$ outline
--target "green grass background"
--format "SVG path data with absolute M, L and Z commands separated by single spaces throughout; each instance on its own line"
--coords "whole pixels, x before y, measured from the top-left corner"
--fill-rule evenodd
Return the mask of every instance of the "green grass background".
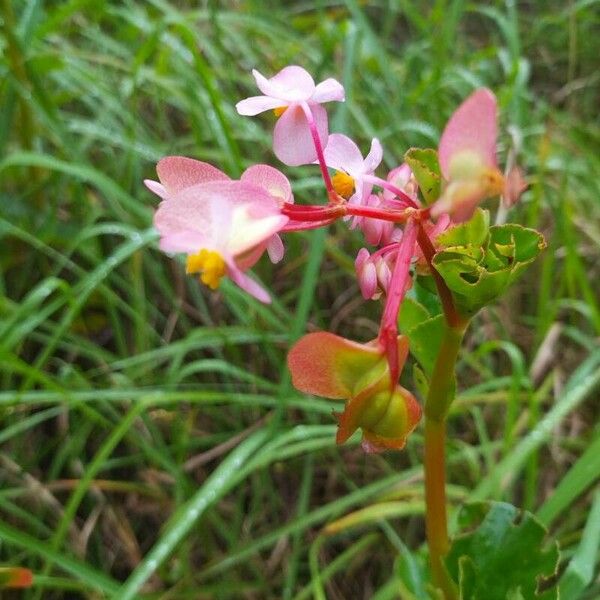
M 395 167 L 409 146 L 435 146 L 447 117 L 476 86 L 490 86 L 498 95 L 502 116 L 502 158 L 517 139 L 531 186 L 509 218 L 544 231 L 549 247 L 523 279 L 495 306 L 482 311 L 470 328 L 459 368 L 459 395 L 450 420 L 449 475 L 452 510 L 467 499 L 502 498 L 535 512 L 561 542 L 564 598 L 600 598 L 598 567 L 600 447 L 598 384 L 600 380 L 600 117 L 600 2 L 594 0 L 466 2 L 462 0 L 276 1 L 203 2 L 154 0 L 1 0 L 0 86 L 0 563 L 30 567 L 36 574 L 33 589 L 2 598 L 351 599 L 424 598 L 422 435 L 418 429 L 403 452 L 365 457 L 355 438 L 341 449 L 334 445 L 333 403 L 300 395 L 292 389 L 285 364 L 286 348 L 305 331 L 323 328 L 364 341 L 375 336 L 381 306 L 361 300 L 351 266 L 362 241 L 345 227 L 286 236 L 286 261 L 274 267 L 264 261 L 254 270 L 275 297 L 271 307 L 260 305 L 229 284 L 212 294 L 184 274 L 182 263 L 160 254 L 150 223 L 157 199 L 141 185 L 163 154 L 183 154 L 214 163 L 235 177 L 252 162 L 276 163 L 270 148 L 271 117 L 241 118 L 233 104 L 256 91 L 249 70 L 254 67 L 269 75 L 288 64 L 301 64 L 319 80 L 333 75 L 346 85 L 347 103 L 330 106 L 331 129 L 349 134 L 365 148 L 373 135 L 385 146 L 385 168 Z M 297 201 L 325 202 L 316 168 L 282 168 L 293 182 Z

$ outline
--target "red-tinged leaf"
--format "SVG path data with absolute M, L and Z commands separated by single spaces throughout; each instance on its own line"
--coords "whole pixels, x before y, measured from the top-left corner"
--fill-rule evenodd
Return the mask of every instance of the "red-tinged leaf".
M 334 399 L 346 399 L 352 397 L 365 376 L 371 374 L 375 380 L 383 376 L 385 369 L 385 360 L 380 349 L 376 345 L 360 344 L 328 332 L 316 332 L 304 336 L 292 347 L 288 355 L 288 365 L 291 372 L 294 386 L 303 392 Z M 369 383 L 365 382 L 364 388 Z
M 31 586 L 33 581 L 33 573 L 28 569 L 20 567 L 0 567 L 0 588 L 27 588 Z

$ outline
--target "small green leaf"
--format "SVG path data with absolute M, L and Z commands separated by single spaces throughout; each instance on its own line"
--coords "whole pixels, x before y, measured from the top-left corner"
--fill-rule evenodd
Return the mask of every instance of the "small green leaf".
M 423 399 L 427 398 L 429 390 L 429 383 L 427 377 L 420 366 L 417 363 L 413 363 L 413 381 L 415 388 L 419 394 Z
M 437 245 L 443 248 L 451 246 L 465 246 L 469 245 L 482 246 L 488 238 L 489 228 L 489 211 L 478 208 L 473 216 L 470 220 L 452 227 L 443 232 L 437 236 L 435 241 Z
M 402 304 L 399 316 L 399 328 L 408 337 L 410 352 L 421 366 L 426 376 L 431 377 L 444 332 L 445 323 L 443 315 L 431 317 L 426 309 L 421 304 L 407 297 Z
M 424 200 L 427 205 L 431 204 L 439 198 L 441 186 L 441 176 L 438 158 L 437 151 L 433 149 L 427 149 L 411 148 L 405 153 L 404 158 L 406 162 L 410 167 L 419 185 L 420 190 Z
M 461 600 L 558 600 L 558 590 L 553 581 L 557 574 L 559 555 L 558 546 L 555 541 L 547 541 L 547 530 L 530 512 L 522 511 L 507 503 L 476 503 L 462 507 L 459 517 L 460 527 L 470 530 L 456 537 L 446 558 L 447 568 L 459 587 Z
M 418 325 L 430 318 L 430 312 L 420 303 L 412 298 L 406 297 L 402 303 L 399 315 L 399 326 L 401 331 L 405 333 L 413 329 Z

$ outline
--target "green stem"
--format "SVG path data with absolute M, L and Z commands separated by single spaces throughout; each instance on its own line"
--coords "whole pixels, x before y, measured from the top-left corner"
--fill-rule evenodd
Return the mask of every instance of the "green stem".
M 425 405 L 425 461 L 426 528 L 432 574 L 435 585 L 443 591 L 445 600 L 454 600 L 458 598 L 456 587 L 444 566 L 444 558 L 449 549 L 445 484 L 445 454 L 446 416 L 455 393 L 455 366 L 466 325 L 462 323 L 457 326 L 446 325 L 445 331 L 431 378 L 429 390 Z
M 25 61 L 19 40 L 15 32 L 16 28 L 15 18 L 12 5 L 11 0 L 2 0 L 0 4 L 0 12 L 4 24 L 3 31 L 7 46 L 7 55 L 11 70 L 13 75 L 22 88 L 19 100 L 20 106 L 21 120 L 19 130 L 21 137 L 21 142 L 24 149 L 30 151 L 33 147 L 33 126 L 30 108 L 23 94 L 29 90 L 29 81 L 25 65 Z

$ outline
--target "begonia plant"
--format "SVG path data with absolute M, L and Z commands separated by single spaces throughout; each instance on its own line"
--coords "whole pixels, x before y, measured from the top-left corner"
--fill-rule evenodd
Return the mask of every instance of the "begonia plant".
M 183 157 L 166 157 L 157 164 L 159 182 L 146 180 L 147 187 L 162 199 L 154 217 L 162 251 L 186 254 L 186 270 L 214 290 L 225 276 L 262 302 L 270 302 L 268 292 L 246 272 L 267 252 L 274 262 L 285 254 L 280 234 L 325 227 L 339 219 L 363 234 L 366 245 L 358 250 L 355 266 L 360 291 L 365 299 L 382 303 L 379 331 L 374 340 L 352 341 L 325 331 L 306 334 L 289 350 L 288 363 L 294 385 L 300 392 L 344 401 L 344 410 L 333 414 L 338 424 L 337 443 L 345 443 L 360 429 L 365 453 L 402 449 L 424 415 L 425 526 L 434 599 L 557 598 L 549 585 L 541 596 L 540 581 L 552 575 L 557 561 L 539 561 L 522 577 L 512 576 L 506 585 L 484 579 L 494 573 L 499 582 L 503 575 L 491 566 L 494 557 L 478 540 L 482 532 L 458 535 L 452 544 L 448 533 L 445 482 L 446 419 L 455 394 L 455 367 L 464 333 L 476 312 L 496 300 L 539 254 L 545 244 L 542 234 L 516 224 L 490 225 L 489 211 L 481 203 L 499 196 L 506 210 L 515 203 L 525 186 L 522 173 L 514 164 L 503 174 L 497 160 L 498 108 L 493 92 L 479 88 L 461 103 L 445 126 L 437 149 L 408 149 L 402 161 L 382 178 L 376 174 L 384 157 L 381 143 L 374 138 L 365 157 L 357 144 L 343 133 L 330 133 L 324 102 L 344 101 L 344 87 L 331 77 L 316 85 L 309 73 L 299 66 L 288 66 L 268 79 L 256 70 L 252 72 L 261 94 L 236 103 L 239 114 L 251 116 L 272 110 L 276 118 L 272 142 L 276 157 L 287 166 L 318 164 L 325 188 L 324 203 L 296 204 L 286 175 L 269 165 L 253 165 L 235 181 L 210 164 Z M 401 373 L 410 352 L 418 384 L 413 392 L 399 384 L 410 379 Z M 489 518 L 504 523 L 515 514 L 492 505 L 480 520 L 482 528 Z M 496 551 L 502 552 L 502 541 L 494 541 Z M 418 302 L 426 294 L 428 303 Z

